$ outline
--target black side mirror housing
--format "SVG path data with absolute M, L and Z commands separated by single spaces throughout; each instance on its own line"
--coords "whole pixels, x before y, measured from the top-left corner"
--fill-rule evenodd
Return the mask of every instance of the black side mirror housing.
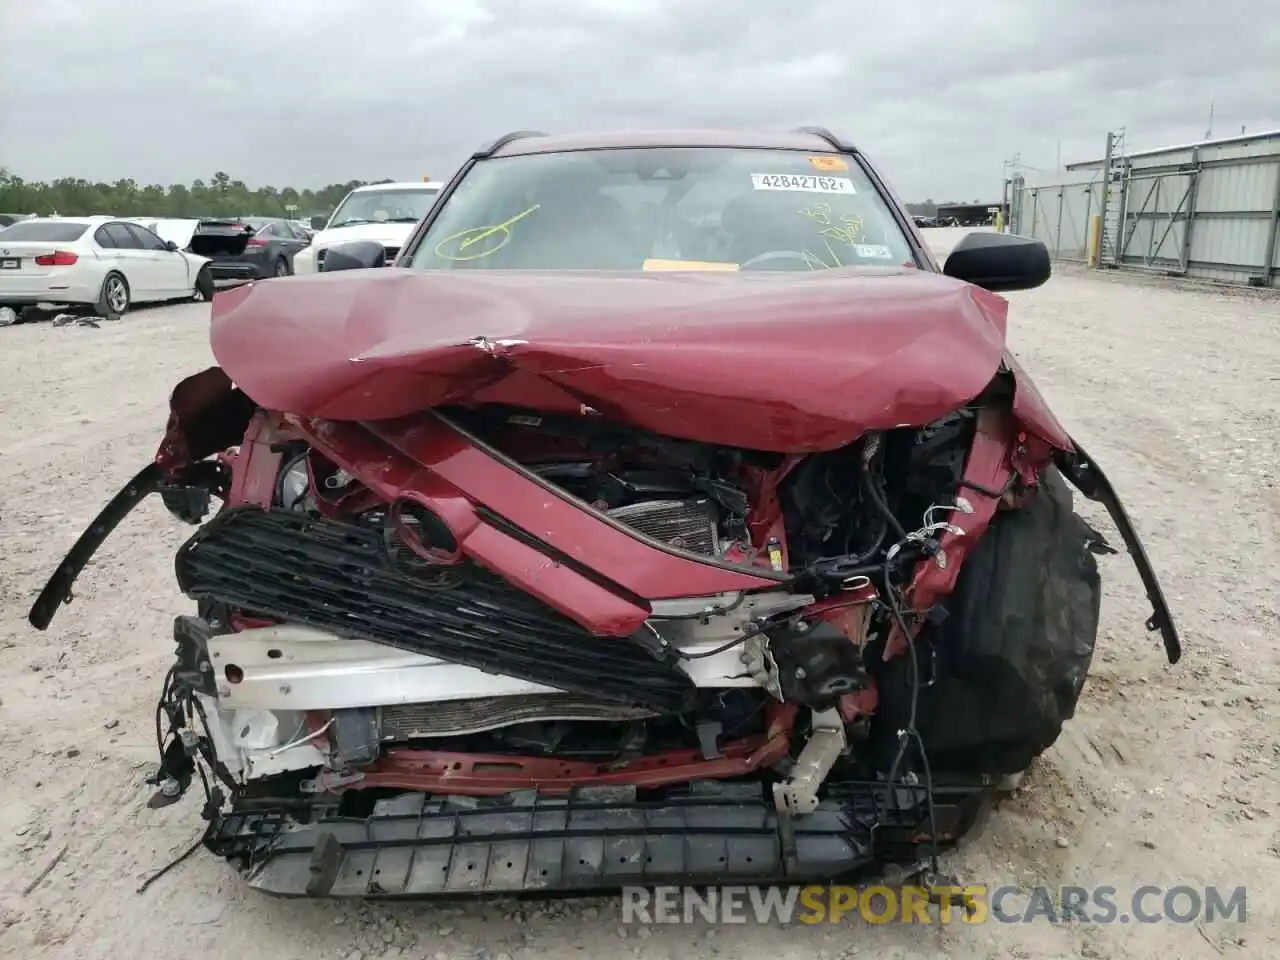
M 1040 240 L 1009 234 L 978 231 L 967 235 L 955 246 L 945 261 L 943 274 L 996 293 L 1031 289 L 1041 286 L 1051 277 L 1051 262 L 1046 246 Z
M 319 231 L 324 229 L 327 223 L 327 217 L 321 216 L 313 216 L 309 218 L 309 223 L 312 230 Z
M 324 257 L 320 272 L 330 272 L 385 267 L 385 250 L 382 244 L 372 241 L 363 240 L 337 244 L 323 251 Z
M 179 246 L 173 241 L 165 241 L 165 247 L 168 251 L 173 252 L 179 252 Z

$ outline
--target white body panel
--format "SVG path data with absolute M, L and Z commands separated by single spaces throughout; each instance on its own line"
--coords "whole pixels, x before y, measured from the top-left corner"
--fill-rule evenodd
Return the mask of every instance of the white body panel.
M 324 710 L 558 692 L 535 683 L 400 650 L 365 640 L 340 638 L 326 632 L 296 625 L 247 630 L 209 639 L 208 648 L 218 680 L 219 704 L 223 709 Z M 716 656 L 686 661 L 686 670 L 697 687 L 753 687 L 736 646 Z M 723 638 L 679 646 L 687 652 L 700 652 L 724 642 Z M 243 679 L 233 684 L 226 681 L 226 666 L 238 666 Z
M 113 272 L 121 274 L 128 283 L 132 304 L 194 297 L 198 271 L 209 259 L 188 253 L 162 249 L 115 248 L 100 243 L 97 238 L 102 227 L 127 222 L 119 218 L 89 217 L 46 222 L 85 225 L 86 229 L 77 239 L 70 241 L 20 239 L 22 232 L 0 231 L 0 264 L 18 262 L 18 268 L 0 268 L 0 303 L 92 305 L 99 300 L 106 277 Z M 38 256 L 60 252 L 75 254 L 75 264 L 42 267 L 34 261 Z M 26 226 L 42 221 L 30 220 L 13 226 Z
M 339 243 L 368 240 L 380 243 L 385 247 L 400 248 L 408 238 L 416 224 L 400 222 L 372 222 L 328 227 L 316 233 L 310 246 L 298 252 L 294 260 L 294 270 L 296 274 L 314 273 L 318 271 L 317 253 Z M 339 222 L 343 209 L 354 199 L 381 192 L 392 193 L 411 192 L 438 195 L 443 185 L 437 182 L 426 183 L 410 182 L 368 185 L 352 191 L 339 205 L 330 221 L 332 225 Z

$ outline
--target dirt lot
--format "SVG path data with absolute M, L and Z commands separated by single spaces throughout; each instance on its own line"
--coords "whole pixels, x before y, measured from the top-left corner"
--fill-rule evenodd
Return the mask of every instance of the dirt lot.
M 170 652 L 169 622 L 180 601 L 172 580 L 172 553 L 187 533 L 154 503 L 145 505 L 111 540 L 48 635 L 32 632 L 24 620 L 29 601 L 84 525 L 155 449 L 171 384 L 208 362 L 205 306 L 148 309 L 97 329 L 40 325 L 0 330 L 0 877 L 0 954 L 27 958 L 80 957 L 408 958 L 722 957 L 1117 958 L 1280 957 L 1280 504 L 1280 300 L 1243 292 L 1227 293 L 1067 272 L 1039 291 L 1014 296 L 1013 345 L 1069 426 L 1107 468 L 1139 524 L 1181 623 L 1187 654 L 1173 669 L 1142 622 L 1149 610 L 1126 558 L 1107 558 L 1104 623 L 1094 670 L 1076 720 L 980 837 L 951 861 L 966 883 L 1113 885 L 1119 903 L 1142 884 L 1249 887 L 1246 924 L 1051 924 L 920 927 L 872 925 L 849 917 L 839 927 L 623 929 L 612 899 L 529 905 L 363 907 L 276 901 L 246 892 L 225 865 L 199 854 L 140 895 L 135 885 L 191 842 L 201 829 L 194 799 L 175 809 L 148 811 L 143 780 L 154 760 L 151 710 Z

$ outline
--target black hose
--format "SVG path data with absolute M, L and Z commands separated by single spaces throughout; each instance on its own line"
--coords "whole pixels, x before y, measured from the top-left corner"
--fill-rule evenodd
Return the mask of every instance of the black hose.
M 883 794 L 881 817 L 888 805 L 899 767 L 904 759 L 910 741 L 914 739 L 919 750 L 924 779 L 926 803 L 930 824 L 931 864 L 933 871 L 937 874 L 939 856 L 936 813 L 931 770 L 924 743 L 916 727 L 920 684 L 919 662 L 914 639 L 911 635 L 891 583 L 889 565 L 887 561 L 883 568 L 883 583 L 888 604 L 897 627 L 902 633 L 907 647 L 911 669 L 910 701 L 908 719 L 905 729 L 900 732 L 898 749 L 889 769 Z
M 681 659 L 692 660 L 708 658 L 724 652 L 743 643 L 748 639 L 762 632 L 765 628 L 765 624 L 751 623 L 744 628 L 742 634 L 711 650 L 698 653 L 688 653 L 676 651 Z
M 899 541 L 907 540 L 907 532 L 892 511 L 879 484 L 874 481 L 870 469 L 864 469 L 861 473 L 864 489 L 884 516 Z

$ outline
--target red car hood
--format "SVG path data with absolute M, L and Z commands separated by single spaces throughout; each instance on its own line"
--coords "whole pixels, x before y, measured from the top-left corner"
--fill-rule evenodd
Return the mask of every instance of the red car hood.
M 375 420 L 401 416 L 433 406 L 485 402 L 578 413 L 586 405 L 606 417 L 669 436 L 756 449 L 799 453 L 838 447 L 871 430 L 929 423 L 976 397 L 1009 359 L 1004 342 L 1006 300 L 934 272 L 842 270 L 798 273 L 544 273 L 488 271 L 420 272 L 394 268 L 278 279 L 220 293 L 214 298 L 211 339 L 214 355 L 231 379 L 261 407 L 334 420 Z M 1015 412 L 1025 426 L 1053 445 L 1070 447 L 1065 433 L 1020 370 Z

